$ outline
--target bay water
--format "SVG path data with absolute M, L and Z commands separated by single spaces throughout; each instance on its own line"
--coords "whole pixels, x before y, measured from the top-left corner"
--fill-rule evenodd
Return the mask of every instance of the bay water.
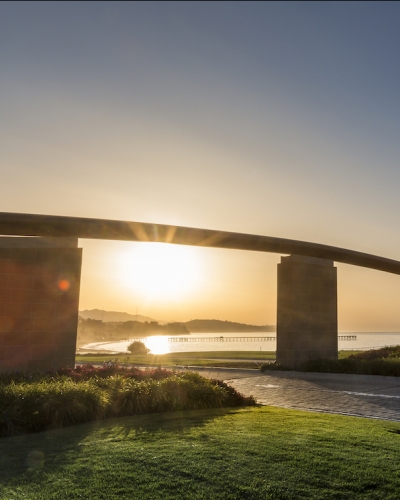
M 161 354 L 173 352 L 238 351 L 276 351 L 276 333 L 272 332 L 242 333 L 224 333 L 224 334 L 194 333 L 188 336 L 152 336 L 141 339 L 153 354 Z M 339 332 L 338 350 L 364 350 L 400 344 L 400 332 Z M 134 339 L 114 342 L 98 342 L 85 345 L 80 352 L 90 351 L 95 352 L 107 351 L 112 352 L 127 352 L 127 347 Z M 340 337 L 347 337 L 346 341 Z

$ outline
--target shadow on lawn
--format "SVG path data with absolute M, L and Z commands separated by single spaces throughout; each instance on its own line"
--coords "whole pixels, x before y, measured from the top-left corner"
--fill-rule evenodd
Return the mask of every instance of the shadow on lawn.
M 158 438 L 157 434 L 161 432 L 181 434 L 196 428 L 201 428 L 214 419 L 236 413 L 241 410 L 234 408 L 212 409 L 172 412 L 123 417 L 104 420 L 33 434 L 19 435 L 0 439 L 0 497 L 2 488 L 9 481 L 27 472 L 50 474 L 74 462 L 75 458 L 88 450 L 91 444 L 98 442 L 115 442 L 133 439 L 138 436 L 146 437 L 150 440 Z

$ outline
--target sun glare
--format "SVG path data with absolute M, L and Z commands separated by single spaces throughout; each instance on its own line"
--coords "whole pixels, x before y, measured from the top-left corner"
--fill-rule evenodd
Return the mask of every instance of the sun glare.
M 199 262 L 194 248 L 176 245 L 157 243 L 135 243 L 131 250 L 126 251 L 119 257 L 120 269 L 125 285 L 129 286 L 151 299 L 174 298 L 180 298 L 197 286 L 200 275 Z
M 145 342 L 146 347 L 150 350 L 150 354 L 165 354 L 169 352 L 169 349 L 168 338 L 163 336 L 155 336 L 153 337 L 148 337 Z

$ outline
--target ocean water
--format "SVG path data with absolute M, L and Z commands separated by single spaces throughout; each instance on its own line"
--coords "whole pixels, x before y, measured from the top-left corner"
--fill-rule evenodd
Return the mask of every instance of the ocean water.
M 210 351 L 276 351 L 276 333 L 272 332 L 262 333 L 236 333 L 213 334 L 207 333 L 197 333 L 184 337 L 190 340 L 183 340 L 183 337 L 175 336 L 168 337 L 162 336 L 144 338 L 143 341 L 153 354 L 161 354 L 171 352 L 190 352 L 197 351 L 201 352 Z M 400 344 L 400 333 L 370 332 L 340 332 L 339 336 L 347 336 L 356 337 L 356 339 L 348 340 L 341 340 L 339 337 L 339 350 L 364 350 Z M 100 351 L 125 352 L 132 340 L 114 342 L 101 342 L 88 344 L 83 347 L 83 350 Z

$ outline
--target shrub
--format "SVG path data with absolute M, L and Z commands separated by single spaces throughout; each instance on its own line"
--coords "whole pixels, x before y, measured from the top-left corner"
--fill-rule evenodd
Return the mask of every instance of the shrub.
M 136 355 L 145 355 L 149 353 L 151 349 L 146 348 L 145 344 L 143 342 L 139 341 L 135 341 L 128 345 L 127 349 L 131 354 Z
M 261 365 L 260 369 L 262 372 L 269 371 L 283 371 L 290 370 L 290 368 L 287 368 L 282 365 L 281 364 L 276 362 L 271 362 L 273 363 L 265 363 Z
M 383 348 L 375 351 L 380 351 L 380 354 L 373 351 L 351 355 L 347 358 L 335 360 L 313 359 L 307 361 L 301 364 L 297 369 L 298 371 L 309 372 L 339 373 L 373 375 L 392 376 L 400 377 L 400 359 L 394 354 L 392 348 Z M 274 370 L 292 370 L 277 363 L 266 363 L 260 367 L 262 372 Z M 376 356 L 383 353 L 385 357 L 379 358 Z
M 400 359 L 400 346 L 391 346 L 389 347 L 387 346 L 382 348 L 369 350 L 363 352 L 350 355 L 349 358 L 357 360 L 371 360 L 389 358 L 396 359 Z
M 61 370 L 55 373 L 39 374 L 2 374 L 0 378 L 0 436 L 6 436 L 22 433 L 41 431 L 47 429 L 72 425 L 104 418 L 155 412 L 219 407 L 255 405 L 254 397 L 246 398 L 221 381 L 205 379 L 195 372 L 174 372 L 160 369 L 150 370 L 84 367 L 73 370 Z
M 50 428 L 86 422 L 103 417 L 109 400 L 107 393 L 98 389 L 93 382 L 88 381 L 78 384 L 70 380 L 59 380 L 57 381 L 45 381 L 29 383 L 12 383 L 8 385 L 0 385 L 0 435 L 6 435 L 17 434 L 21 432 L 35 432 Z

